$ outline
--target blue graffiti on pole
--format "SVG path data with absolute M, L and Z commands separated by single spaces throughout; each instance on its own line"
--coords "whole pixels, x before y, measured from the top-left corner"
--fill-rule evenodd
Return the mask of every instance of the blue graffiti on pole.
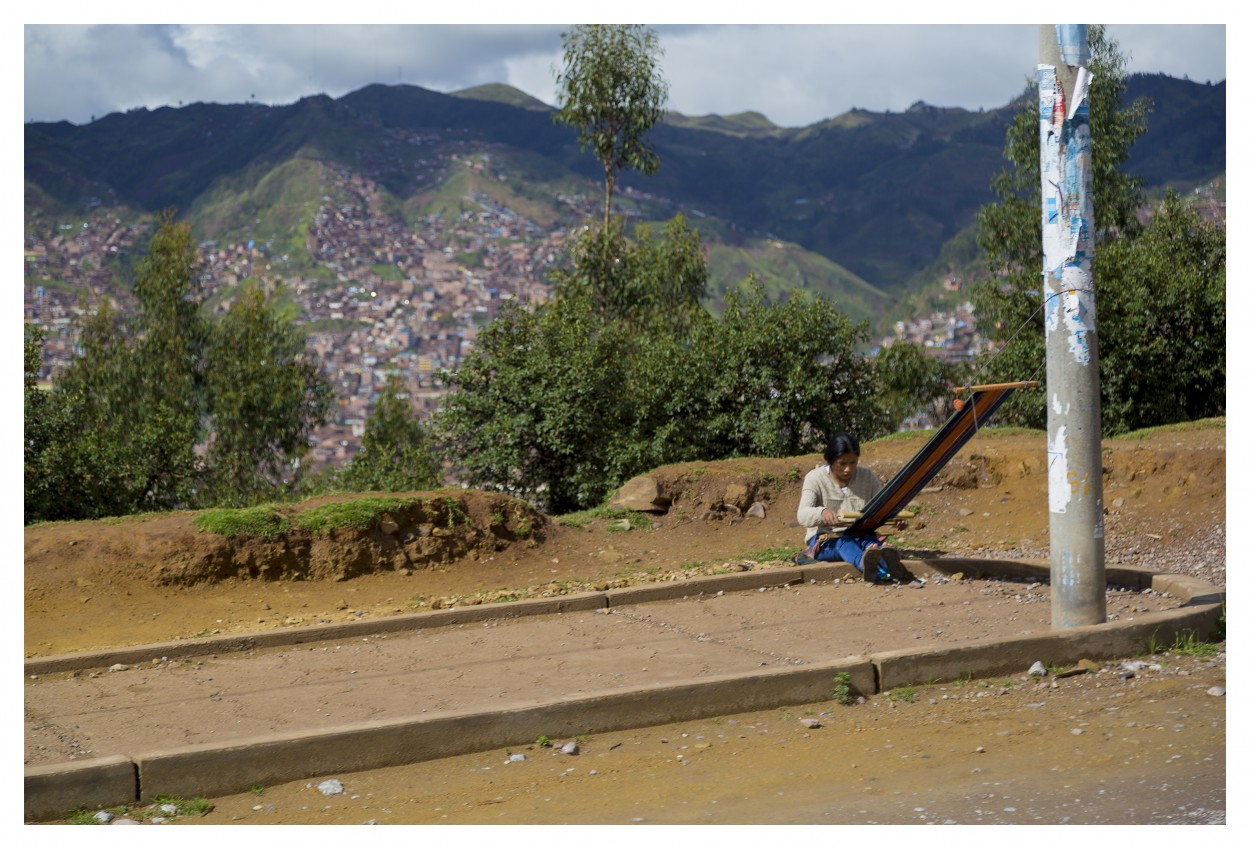
M 1054 177 L 1059 171 L 1059 159 L 1061 154 L 1060 135 L 1062 131 L 1062 95 L 1058 90 L 1054 66 L 1040 65 L 1037 70 L 1037 79 L 1039 90 L 1039 135 L 1041 159 L 1041 182 L 1044 268 L 1048 270 L 1055 269 L 1066 253 L 1056 238 L 1058 228 L 1061 224 L 1063 198 L 1064 192 Z
M 1070 350 L 1075 362 L 1081 365 L 1089 365 L 1091 361 L 1092 351 L 1089 339 L 1089 331 L 1080 329 L 1074 329 L 1070 327 Z
M 1053 66 L 1039 65 L 1037 69 L 1036 78 L 1039 88 L 1039 116 L 1043 125 L 1050 125 L 1053 121 L 1055 102 L 1055 93 L 1056 71 Z
M 1061 58 L 1068 66 L 1087 66 L 1089 62 L 1089 51 L 1087 33 L 1087 25 L 1055 25 L 1056 31 L 1056 40 L 1059 46 Z

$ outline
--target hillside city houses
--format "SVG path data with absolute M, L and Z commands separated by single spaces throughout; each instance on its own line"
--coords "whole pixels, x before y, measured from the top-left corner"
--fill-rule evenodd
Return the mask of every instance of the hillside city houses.
M 423 416 L 433 412 L 446 388 L 439 374 L 455 370 L 474 345 L 478 333 L 508 301 L 537 304 L 551 296 L 546 277 L 560 257 L 567 232 L 559 227 L 543 229 L 479 193 L 464 198 L 460 215 L 429 214 L 414 229 L 379 211 L 379 188 L 368 178 L 344 169 L 328 176 L 332 190 L 323 196 L 308 231 L 305 247 L 319 266 L 314 276 L 296 270 L 289 256 L 275 255 L 270 246 L 251 240 L 229 244 L 208 242 L 201 245 L 203 302 L 214 311 L 226 311 L 241 284 L 250 281 L 293 301 L 312 349 L 338 393 L 338 407 L 328 423 L 313 434 L 308 464 L 314 470 L 327 464 L 342 465 L 357 452 L 371 406 L 390 372 L 399 372 Z M 109 268 L 118 254 L 143 241 L 150 221 L 132 225 L 100 205 L 77 220 L 59 223 L 49 238 L 27 232 L 25 244 L 24 318 L 46 330 L 42 380 L 51 381 L 79 351 L 76 340 L 81 322 L 107 298 L 126 306 L 131 295 L 118 289 Z M 921 344 L 943 357 L 966 360 L 981 350 L 968 304 L 957 311 L 899 323 L 887 344 L 900 340 Z M 572 222 L 595 214 L 597 198 L 563 196 Z M 479 170 L 489 166 L 489 154 L 452 155 L 441 166 Z

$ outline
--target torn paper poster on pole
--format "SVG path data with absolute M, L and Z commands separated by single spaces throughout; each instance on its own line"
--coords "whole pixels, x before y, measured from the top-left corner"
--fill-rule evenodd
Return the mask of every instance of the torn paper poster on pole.
M 1055 24 L 1056 40 L 1062 61 L 1069 66 L 1079 66 L 1083 67 L 1089 65 L 1089 53 L 1087 31 L 1089 25 L 1075 24 L 1064 25 Z
M 1088 98 L 1090 75 L 1083 67 L 1078 71 L 1076 87 L 1070 94 L 1064 91 L 1054 66 L 1039 65 L 1038 69 L 1043 217 L 1042 227 L 1044 267 L 1047 276 L 1046 333 L 1067 332 L 1069 351 L 1078 363 L 1088 365 L 1091 361 L 1089 334 L 1093 326 L 1094 306 L 1092 286 L 1093 229 L 1092 190 L 1092 156 Z

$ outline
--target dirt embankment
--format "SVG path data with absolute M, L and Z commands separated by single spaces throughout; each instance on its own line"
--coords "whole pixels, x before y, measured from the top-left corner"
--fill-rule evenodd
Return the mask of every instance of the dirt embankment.
M 630 583 L 728 566 L 762 569 L 800 547 L 802 532 L 793 519 L 803 475 L 822 461 L 810 456 L 664 466 L 621 489 L 648 492 L 655 506 L 623 523 L 615 516 L 549 517 L 503 494 L 453 489 L 406 495 L 408 505 L 382 513 L 366 530 L 293 531 L 274 539 L 229 537 L 197 529 L 195 513 L 171 513 L 105 521 L 46 524 L 25 529 L 25 619 L 27 656 L 234 631 L 258 630 L 405 612 L 440 606 L 444 598 L 469 603 Z M 1107 560 L 1196 575 L 1224 585 L 1225 433 L 1222 419 L 1199 426 L 1104 443 L 1104 494 Z M 894 540 L 905 556 L 928 557 L 945 554 L 1046 559 L 1049 527 L 1045 434 L 991 430 L 976 436 L 912 504 L 920 516 Z M 865 445 L 863 463 L 887 480 L 920 449 L 923 437 L 893 437 Z M 335 496 L 280 508 L 287 516 L 310 513 L 351 496 Z

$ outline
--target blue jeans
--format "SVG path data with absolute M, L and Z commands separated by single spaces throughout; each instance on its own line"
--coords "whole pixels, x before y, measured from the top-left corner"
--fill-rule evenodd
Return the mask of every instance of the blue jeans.
M 863 551 L 872 546 L 881 546 L 882 540 L 875 535 L 844 535 L 824 544 L 814 555 L 814 559 L 825 561 L 840 560 L 850 564 L 862 573 Z M 878 566 L 878 580 L 888 580 L 890 573 L 882 566 Z
M 834 547 L 843 560 L 862 572 L 862 565 L 863 552 L 871 546 L 879 546 L 880 544 L 875 535 L 852 536 L 844 535 L 835 540 Z

